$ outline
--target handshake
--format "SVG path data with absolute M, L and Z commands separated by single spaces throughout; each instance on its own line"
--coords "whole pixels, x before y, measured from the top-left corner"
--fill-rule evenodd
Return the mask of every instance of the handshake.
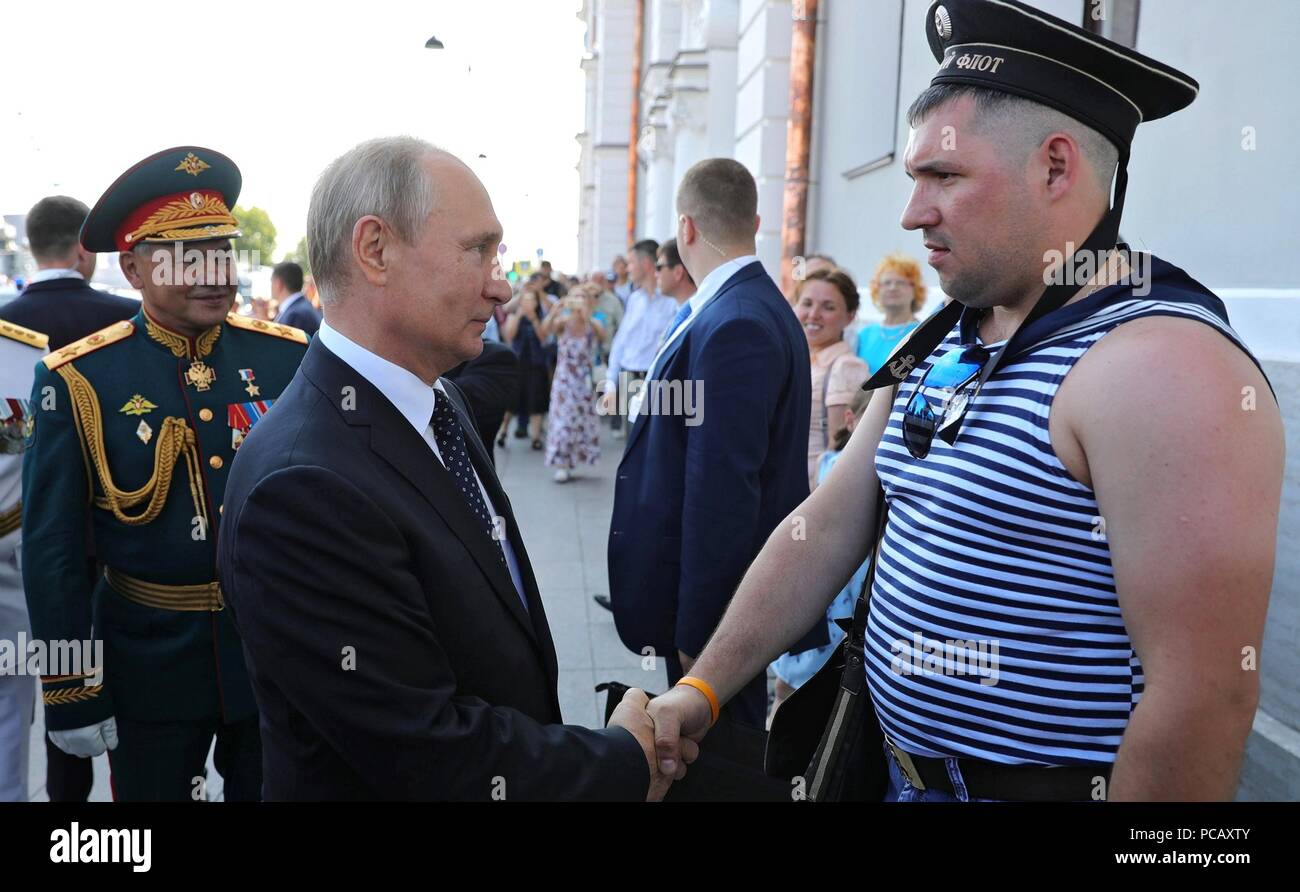
M 633 735 L 644 751 L 649 767 L 651 780 L 647 793 L 647 801 L 661 801 L 672 783 L 685 777 L 688 766 L 698 758 L 700 742 L 713 723 L 712 707 L 704 694 L 693 688 L 680 685 L 650 700 L 644 691 L 636 688 L 628 690 L 610 717 L 609 726 L 623 728 Z

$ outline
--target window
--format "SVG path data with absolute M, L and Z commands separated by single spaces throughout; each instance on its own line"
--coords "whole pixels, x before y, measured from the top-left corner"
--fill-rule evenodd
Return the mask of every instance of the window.
M 904 0 L 874 0 L 871 4 L 854 0 L 838 0 L 824 5 L 826 12 L 818 39 L 824 49 L 824 65 L 820 66 L 824 83 L 819 102 L 821 148 L 824 169 L 852 179 L 891 163 L 898 138 Z

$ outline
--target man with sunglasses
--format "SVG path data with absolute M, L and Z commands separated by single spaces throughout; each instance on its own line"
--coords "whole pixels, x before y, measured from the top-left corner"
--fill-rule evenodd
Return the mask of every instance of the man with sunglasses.
M 1129 147 L 1139 123 L 1174 113 L 1195 99 L 1197 82 L 1170 67 L 1013 0 L 942 0 L 930 8 L 925 27 L 940 70 L 911 108 L 906 170 L 916 183 L 901 225 L 921 232 L 950 304 L 921 326 L 866 386 L 880 388 L 831 479 L 796 510 L 808 527 L 803 542 L 777 531 L 755 561 L 693 671 L 694 681 L 652 701 L 661 761 L 673 771 L 679 737 L 702 738 L 721 703 L 819 613 L 876 542 L 878 487 L 885 507 L 865 629 L 866 680 L 886 742 L 891 801 L 1231 799 L 1258 700 L 1258 671 L 1248 658 L 1260 648 L 1272 577 L 1284 455 L 1280 413 L 1259 365 L 1229 326 L 1222 302 L 1185 272 L 1162 260 L 1133 254 L 1118 242 Z
M 676 238 L 668 240 L 661 245 L 657 254 L 656 269 L 656 286 L 661 294 L 673 298 L 680 314 L 682 306 L 698 291 L 696 285 L 689 272 L 684 265 L 677 248 Z

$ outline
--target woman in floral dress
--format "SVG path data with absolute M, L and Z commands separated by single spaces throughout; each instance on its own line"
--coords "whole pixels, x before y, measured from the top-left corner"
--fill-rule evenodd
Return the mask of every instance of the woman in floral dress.
M 545 460 L 547 466 L 556 468 L 554 479 L 561 484 L 571 479 L 578 464 L 595 464 L 600 457 L 598 420 L 592 378 L 592 365 L 598 339 L 603 338 L 603 326 L 592 317 L 595 299 L 591 289 L 585 286 L 575 289 L 549 313 L 542 326 L 544 335 L 554 333 L 557 339 L 558 359 L 551 389 Z

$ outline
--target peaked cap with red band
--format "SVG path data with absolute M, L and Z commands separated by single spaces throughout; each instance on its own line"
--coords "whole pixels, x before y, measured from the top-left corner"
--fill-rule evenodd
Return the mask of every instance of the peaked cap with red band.
M 238 224 L 230 209 L 235 205 L 242 185 L 242 177 L 237 166 L 223 154 L 199 146 L 181 146 L 156 153 L 132 166 L 107 189 L 89 213 L 80 233 L 81 245 L 88 250 L 99 252 L 126 251 L 141 243 L 183 242 L 240 236 Z

